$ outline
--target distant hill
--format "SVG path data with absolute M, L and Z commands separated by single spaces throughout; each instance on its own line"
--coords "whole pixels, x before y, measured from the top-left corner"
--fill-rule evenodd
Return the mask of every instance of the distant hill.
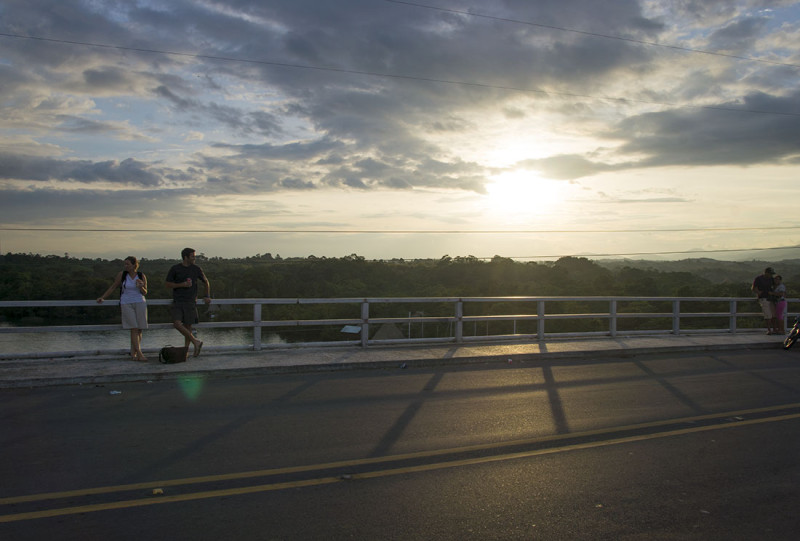
M 613 271 L 627 267 L 636 269 L 666 272 L 687 272 L 703 278 L 713 283 L 750 283 L 756 275 L 761 274 L 766 267 L 771 266 L 782 276 L 789 289 L 800 290 L 800 259 L 789 259 L 778 261 L 753 260 L 749 261 L 722 261 L 706 258 L 698 258 L 670 261 L 633 260 L 629 259 L 617 260 L 595 260 L 594 263 Z
M 762 250 L 751 252 L 740 252 L 737 258 L 732 258 L 741 261 L 790 261 L 800 259 L 800 245 L 795 245 L 782 248 L 777 248 Z

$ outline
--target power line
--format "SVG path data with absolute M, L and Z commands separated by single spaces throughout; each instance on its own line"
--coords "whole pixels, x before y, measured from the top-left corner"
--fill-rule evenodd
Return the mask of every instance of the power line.
M 413 2 L 397 0 L 383 0 L 390 3 L 403 5 L 468 16 L 518 24 L 602 38 L 629 42 L 638 44 L 688 52 L 763 63 L 787 67 L 800 68 L 800 65 L 758 58 L 736 55 L 714 51 L 648 41 L 625 37 L 579 30 L 565 27 L 561 27 L 528 21 L 489 15 L 469 11 L 446 8 Z
M 364 229 L 217 229 L 210 230 L 192 229 L 148 229 L 136 228 L 138 232 L 157 233 L 229 233 L 309 234 L 451 234 L 455 235 L 474 234 L 569 234 L 650 233 L 685 232 L 726 232 L 780 230 L 795 230 L 800 229 L 800 225 L 796 226 L 740 227 L 712 228 L 672 228 L 650 229 L 587 229 L 583 230 L 573 229 L 557 230 L 553 229 L 541 230 L 430 230 Z M 121 228 L 79 228 L 57 227 L 0 227 L 0 231 L 45 232 L 85 232 L 108 233 L 128 233 L 131 229 Z
M 640 230 L 625 229 L 609 230 L 518 230 L 510 231 L 488 230 L 468 230 L 464 231 L 444 230 L 195 230 L 136 229 L 138 232 L 147 233 L 248 233 L 305 234 L 483 234 L 537 234 L 594 233 L 648 233 L 671 232 L 723 232 L 773 230 L 787 230 L 800 229 L 800 226 L 781 226 L 777 227 L 684 229 L 662 229 Z M 778 251 L 783 250 L 800 250 L 800 245 L 788 246 L 723 249 L 609 253 L 586 253 L 548 254 L 517 256 L 499 256 L 507 259 L 520 260 L 558 259 L 566 257 L 581 257 L 590 258 L 613 257 L 684 255 L 701 256 L 705 254 Z M 51 228 L 24 228 L 0 227 L 0 231 L 51 232 L 130 233 L 129 229 Z M 491 260 L 496 256 L 474 257 L 480 260 Z M 407 257 L 397 259 L 431 259 L 433 258 Z
M 247 59 L 194 53 L 185 53 L 172 51 L 60 39 L 49 38 L 0 32 L 0 37 L 5 37 L 55 43 L 155 54 L 159 54 L 198 59 L 264 65 L 276 67 L 321 71 L 375 77 L 426 82 L 500 90 L 540 94 L 544 95 L 610 101 L 622 103 L 638 103 L 652 105 L 745 113 L 800 117 L 800 113 L 761 110 L 722 106 L 700 105 L 690 105 L 631 98 L 625 98 L 555 91 L 524 87 L 520 87 L 409 75 L 331 67 L 262 60 Z
M 584 257 L 588 258 L 609 257 L 644 256 L 651 255 L 673 255 L 688 254 L 700 256 L 706 254 L 741 252 L 758 252 L 784 250 L 800 250 L 800 246 L 785 246 L 781 247 L 759 248 L 728 249 L 710 250 L 696 251 L 698 250 L 680 251 L 638 252 L 601 254 L 572 254 L 550 255 L 522 256 L 509 256 L 508 259 L 522 260 L 531 259 L 547 259 L 569 257 Z M 480 259 L 493 259 L 485 257 Z

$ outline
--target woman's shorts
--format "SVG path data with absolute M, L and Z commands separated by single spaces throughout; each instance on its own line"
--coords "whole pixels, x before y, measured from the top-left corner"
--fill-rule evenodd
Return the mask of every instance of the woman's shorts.
M 146 303 L 121 304 L 121 317 L 123 329 L 148 329 L 147 314 L 147 307 Z
M 787 305 L 787 300 L 776 301 L 776 319 L 783 319 L 786 313 Z

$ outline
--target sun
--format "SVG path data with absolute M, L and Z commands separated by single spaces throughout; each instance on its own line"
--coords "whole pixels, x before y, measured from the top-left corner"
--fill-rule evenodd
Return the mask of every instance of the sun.
M 491 211 L 511 219 L 526 217 L 540 216 L 552 212 L 563 203 L 568 191 L 567 183 L 543 178 L 532 172 L 523 170 L 517 170 L 502 173 L 493 178 L 493 182 L 487 186 L 487 201 Z

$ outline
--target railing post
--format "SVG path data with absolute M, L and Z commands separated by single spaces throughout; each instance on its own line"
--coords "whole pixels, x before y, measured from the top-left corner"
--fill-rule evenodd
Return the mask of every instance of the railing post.
M 455 339 L 456 343 L 463 343 L 463 302 L 460 298 L 455 305 Z
M 361 305 L 361 347 L 368 347 L 369 333 L 369 302 L 365 299 Z
M 609 331 L 611 337 L 616 337 L 617 333 L 617 300 L 611 300 L 609 309 L 610 317 Z
M 545 328 L 545 301 L 537 301 L 537 340 L 544 340 Z
M 674 300 L 673 303 L 672 333 L 677 335 L 680 331 L 680 300 Z
M 262 319 L 262 304 L 253 304 L 253 320 L 254 324 L 253 329 L 253 347 L 254 351 L 260 351 L 262 348 L 261 337 L 262 339 L 262 328 L 260 324 Z
M 729 331 L 732 333 L 736 333 L 737 327 L 737 301 L 733 299 L 730 303 Z

